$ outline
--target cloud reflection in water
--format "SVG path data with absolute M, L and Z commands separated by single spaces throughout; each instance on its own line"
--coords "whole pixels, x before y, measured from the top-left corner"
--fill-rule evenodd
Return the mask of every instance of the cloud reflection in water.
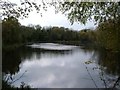
M 63 53 L 64 54 L 56 53 L 52 53 L 52 50 L 50 53 L 46 52 L 38 54 L 35 53 L 35 51 L 33 57 L 32 55 L 32 60 L 28 59 L 22 60 L 24 61 L 20 64 L 21 68 L 19 72 L 15 75 L 17 79 L 17 77 L 24 71 L 27 70 L 27 72 L 25 74 L 25 78 L 22 78 L 18 81 L 14 83 L 15 86 L 19 86 L 20 84 L 20 82 L 24 81 L 26 84 L 31 85 L 31 86 L 37 88 L 35 87 L 42 88 L 87 88 L 92 87 L 90 88 L 95 88 L 94 84 L 93 84 L 92 80 L 88 79 L 84 79 L 87 78 L 89 78 L 89 76 L 84 65 L 83 64 L 85 61 L 90 59 L 92 55 L 92 52 L 84 52 L 80 49 L 76 49 L 71 52 Z M 40 56 L 40 58 L 37 58 L 37 55 L 41 55 Z M 92 73 L 92 75 L 96 75 L 97 77 L 96 73 Z

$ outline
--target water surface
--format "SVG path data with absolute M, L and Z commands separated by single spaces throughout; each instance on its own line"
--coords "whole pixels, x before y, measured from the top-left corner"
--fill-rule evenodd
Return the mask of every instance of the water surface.
M 108 79 L 116 80 L 119 74 L 115 72 L 117 74 L 110 73 L 107 68 L 107 67 L 104 66 L 104 63 L 101 67 L 100 55 L 95 50 L 85 49 L 81 49 L 81 47 L 79 46 L 64 45 L 52 43 L 36 43 L 38 44 L 28 45 L 25 47 L 15 51 L 6 53 L 5 54 L 3 57 L 5 63 L 7 63 L 6 65 L 4 64 L 3 67 L 4 78 L 11 76 L 13 80 L 9 79 L 8 82 L 13 82 L 10 84 L 16 86 L 14 87 L 18 87 L 22 84 L 20 83 L 23 82 L 33 88 L 99 88 L 104 88 L 105 86 L 105 84 L 101 78 L 105 79 L 108 87 L 111 87 L 114 82 L 112 81 L 108 81 Z M 102 67 L 104 70 L 99 69 Z M 8 64 L 8 58 L 10 63 Z M 7 55 L 8 55 L 8 57 L 4 56 Z M 104 76 L 102 75 L 103 73 L 104 75 Z

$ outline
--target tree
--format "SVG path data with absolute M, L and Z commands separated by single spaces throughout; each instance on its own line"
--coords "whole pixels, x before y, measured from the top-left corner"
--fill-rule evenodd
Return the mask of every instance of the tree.
M 109 20 L 103 23 L 99 24 L 99 26 L 97 28 L 97 35 L 96 33 L 97 37 L 97 41 L 100 46 L 106 49 L 114 51 L 119 51 L 120 49 L 120 41 L 119 37 L 120 31 L 120 24 L 119 26 L 120 22 L 120 19 L 116 19 L 118 20 Z
M 88 20 L 94 19 L 97 23 L 107 21 L 105 20 L 111 19 L 115 19 L 120 16 L 119 15 L 120 12 L 118 12 L 119 4 L 118 2 L 66 2 L 66 0 L 63 1 L 63 2 L 59 4 L 58 9 L 58 11 L 62 11 L 63 13 L 67 14 L 68 18 L 71 22 L 72 24 L 75 21 L 81 22 L 81 23 L 85 24 L 87 21 Z
M 97 23 L 100 22 L 106 21 L 106 20 L 115 18 L 119 17 L 119 11 L 118 13 L 119 3 L 117 2 L 78 2 L 80 1 L 73 2 L 75 1 L 70 2 L 70 0 L 68 3 L 68 0 L 62 0 L 48 1 L 42 0 L 41 3 L 36 2 L 28 0 L 20 0 L 21 6 L 16 5 L 18 4 L 12 3 L 9 1 L 5 1 L 1 0 L 0 3 L 0 4 L 2 7 L 2 15 L 7 16 L 13 16 L 18 17 L 22 16 L 27 17 L 28 14 L 35 9 L 36 11 L 41 13 L 41 9 L 47 10 L 47 7 L 50 6 L 54 6 L 57 12 L 61 11 L 62 13 L 66 14 L 68 18 L 71 22 L 72 24 L 75 21 L 81 22 L 81 23 L 85 24 L 87 21 L 88 20 L 94 19 Z
M 20 27 L 20 24 L 17 19 L 13 17 L 9 17 L 9 18 L 3 20 L 2 27 L 2 33 L 3 41 L 3 45 L 11 44 L 20 43 L 21 41 Z
M 118 2 L 72 2 L 66 2 L 66 0 L 56 0 L 55 2 L 51 1 L 52 2 L 47 2 L 44 0 L 42 0 L 42 2 L 43 3 L 39 4 L 32 1 L 24 0 L 20 2 L 22 4 L 20 5 L 25 7 L 15 6 L 17 5 L 7 1 L 0 1 L 0 5 L 2 6 L 3 13 L 1 14 L 6 15 L 7 15 L 8 19 L 11 16 L 16 17 L 21 15 L 26 17 L 29 13 L 31 11 L 35 8 L 39 13 L 42 6 L 43 9 L 46 10 L 47 6 L 54 6 L 56 10 L 56 11 L 60 11 L 67 15 L 68 18 L 71 22 L 71 24 L 76 21 L 84 24 L 89 20 L 93 19 L 96 23 L 100 23 L 99 27 L 103 27 L 104 25 L 104 29 L 99 28 L 99 33 L 97 38 L 100 38 L 98 39 L 99 45 L 100 43 L 102 47 L 114 49 L 116 50 L 119 45 L 119 41 L 120 41 L 118 38 L 117 32 L 119 33 L 120 31 L 118 25 L 119 27 L 119 22 L 117 21 L 120 21 L 119 15 L 120 15 L 119 11 L 120 7 Z M 76 40 L 74 36 L 76 34 L 72 34 L 75 32 L 68 31 L 65 28 L 62 33 L 60 35 L 59 28 L 55 28 L 55 30 L 53 31 L 46 30 L 45 32 L 43 28 L 41 31 L 41 27 L 37 26 L 35 26 L 36 29 L 40 29 L 34 32 L 34 33 L 33 36 L 36 35 L 36 36 L 33 41 L 36 40 L 36 41 L 43 40 L 51 40 L 49 41 L 58 40 Z M 81 33 L 81 36 L 77 36 L 84 40 L 83 41 L 87 40 L 91 41 L 90 38 L 94 39 L 93 33 L 90 34 L 86 33 Z M 12 34 L 11 34 L 7 35 L 8 31 L 5 36 L 3 32 L 3 35 L 7 38 L 2 38 L 4 39 L 2 40 L 7 42 L 11 42 L 13 41 L 8 41 L 10 35 L 12 36 Z M 31 35 L 29 33 L 27 39 L 28 41 L 32 41 Z M 115 22 L 113 23 L 105 23 L 112 19 Z M 115 28 L 110 27 L 112 29 L 109 29 L 109 24 Z M 13 33 L 17 32 L 13 29 L 12 28 Z M 3 29 L 5 23 L 3 21 Z M 107 38 L 109 38 L 114 41 L 111 41 Z M 16 39 L 18 38 L 14 38 L 14 37 L 12 38 Z M 17 34 L 13 34 L 15 35 L 18 35 Z M 24 33 L 23 36 L 25 37 Z M 33 33 L 33 32 L 29 31 L 32 33 Z M 111 34 L 109 33 L 112 32 Z M 7 29 L 5 30 L 7 31 Z M 15 36 L 17 37 L 19 36 Z M 5 39 L 7 40 L 3 40 Z M 101 31 L 102 30 L 104 31 Z
M 2 16 L 6 17 L 4 18 L 9 17 L 11 16 L 16 18 L 23 17 L 21 18 L 26 17 L 27 17 L 29 13 L 30 12 L 34 10 L 37 10 L 35 11 L 40 12 L 41 8 L 42 9 L 46 10 L 47 6 L 44 0 L 42 0 L 40 4 L 37 4 L 37 2 L 29 0 L 18 0 L 18 1 L 20 5 L 16 4 L 17 3 L 12 2 L 9 0 L 0 0 L 0 7 L 2 11 L 1 13 L 1 17 Z

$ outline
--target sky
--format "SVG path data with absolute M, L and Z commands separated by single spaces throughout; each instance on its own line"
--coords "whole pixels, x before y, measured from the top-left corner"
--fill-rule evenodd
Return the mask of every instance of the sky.
M 43 11 L 43 10 L 41 11 L 42 15 L 42 18 L 40 14 L 41 13 L 36 13 L 36 11 L 30 12 L 28 18 L 20 19 L 19 18 L 19 23 L 20 21 L 21 25 L 23 25 L 27 26 L 31 24 L 35 25 L 39 25 L 43 27 L 55 26 L 69 28 L 74 30 L 89 29 L 89 28 L 91 29 L 95 28 L 94 22 L 92 21 L 88 21 L 86 24 L 86 25 L 81 24 L 77 22 L 74 22 L 72 26 L 70 22 L 67 18 L 67 16 L 66 16 L 60 12 L 56 14 L 55 13 L 55 9 L 52 7 L 50 7 L 46 10 L 48 11 Z M 19 0 L 11 0 L 11 1 L 19 4 Z

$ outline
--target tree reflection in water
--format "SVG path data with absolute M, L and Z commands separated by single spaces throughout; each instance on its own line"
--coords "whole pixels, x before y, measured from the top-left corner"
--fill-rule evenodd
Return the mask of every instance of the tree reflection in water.
M 3 88 L 7 88 L 12 87 L 14 86 L 11 86 L 11 84 L 22 78 L 27 71 L 23 72 L 23 73 L 19 78 L 15 78 L 14 75 L 19 72 L 20 68 L 20 65 L 22 61 L 26 59 L 31 60 L 31 59 L 34 55 L 35 54 L 37 59 L 40 59 L 41 58 L 41 54 L 48 53 L 52 54 L 51 53 L 51 52 L 57 56 L 59 52 L 59 55 L 63 55 L 72 53 L 71 51 L 67 50 L 59 51 L 55 50 L 53 51 L 49 50 L 39 49 L 27 47 L 20 47 L 22 48 L 18 48 L 13 50 L 2 51 L 2 69 L 3 79 L 2 81 L 3 85 L 2 83 Z M 22 81 L 20 86 L 28 87 L 28 85 L 27 85 L 23 82 Z
M 86 65 L 93 63 L 92 60 L 93 58 L 97 56 L 97 64 L 100 66 L 93 67 L 93 70 L 99 69 L 100 71 L 99 75 L 101 80 L 102 81 L 103 81 L 105 89 L 106 88 L 120 88 L 120 59 L 119 61 L 120 57 L 120 52 L 113 52 L 102 50 L 98 50 L 100 51 L 95 51 L 93 56 L 90 61 L 85 62 Z M 87 66 L 86 67 L 87 69 Z M 88 72 L 88 69 L 87 70 Z
M 103 51 L 101 52 L 99 52 L 99 57 L 98 58 L 99 64 L 101 67 L 101 74 L 102 78 L 103 78 L 105 79 L 101 79 L 105 82 L 106 79 L 106 82 L 107 86 L 112 87 L 116 87 L 120 88 L 120 79 L 119 81 L 120 77 L 120 59 L 119 61 L 120 57 L 120 52 L 115 53 L 117 52 Z M 112 76 L 117 76 L 113 78 L 111 77 L 107 77 L 107 73 L 108 74 Z M 106 74 L 106 78 L 104 75 L 104 71 Z
M 35 52 L 36 56 L 36 58 L 40 59 L 42 54 L 47 53 L 58 55 L 72 54 L 72 51 L 52 51 L 53 52 L 49 51 L 50 50 L 45 51 L 47 50 L 38 49 L 27 47 L 21 47 L 21 48 L 10 51 L 3 51 L 2 56 L 3 57 L 2 60 L 2 64 L 3 80 L 3 87 L 10 87 L 5 84 L 9 82 L 7 81 L 12 81 L 9 84 L 20 78 L 14 78 L 14 74 L 18 72 L 20 70 L 20 66 L 19 66 L 22 61 L 26 59 L 31 60 L 31 59 Z M 98 57 L 96 59 L 97 64 L 99 64 L 99 66 L 93 67 L 94 70 L 99 69 L 102 71 L 99 73 L 101 80 L 104 84 L 105 88 L 114 87 L 120 88 L 120 84 L 119 84 L 120 82 L 118 77 L 120 76 L 120 53 L 109 52 L 104 50 L 105 51 L 99 50 L 101 51 L 95 51 L 93 56 L 91 59 L 91 61 L 93 57 L 94 57 Z M 89 49 L 85 49 L 82 51 L 86 52 L 90 52 L 93 50 Z M 23 82 L 21 82 L 21 86 L 25 86 L 27 85 Z M 88 62 L 85 63 L 86 65 L 92 63 L 88 61 Z M 22 77 L 24 75 L 21 75 L 21 79 Z M 8 77 L 5 76 L 7 75 Z M 94 77 L 93 78 L 94 80 Z

